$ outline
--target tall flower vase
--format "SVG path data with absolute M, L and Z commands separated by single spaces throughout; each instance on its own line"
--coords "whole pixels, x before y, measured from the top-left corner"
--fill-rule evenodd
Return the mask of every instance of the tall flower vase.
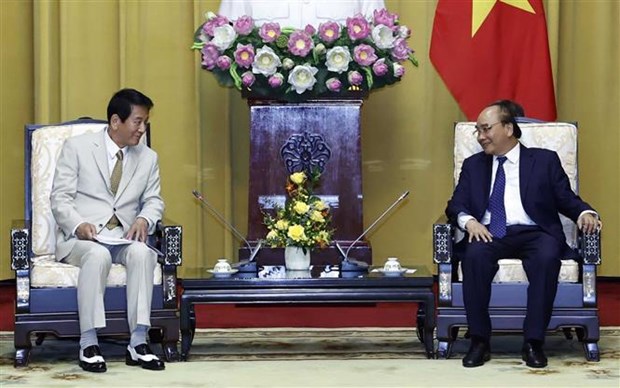
M 310 249 L 306 248 L 304 254 L 304 248 L 295 246 L 287 246 L 284 251 L 285 263 L 286 270 L 297 271 L 304 270 L 308 270 L 310 266 Z

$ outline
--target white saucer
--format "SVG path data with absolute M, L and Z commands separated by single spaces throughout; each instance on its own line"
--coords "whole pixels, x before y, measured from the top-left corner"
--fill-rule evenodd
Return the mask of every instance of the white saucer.
M 239 271 L 238 269 L 232 269 L 229 271 L 224 272 L 220 271 L 215 271 L 212 269 L 208 269 L 207 272 L 211 273 L 215 277 L 221 278 L 225 277 L 229 277 Z
M 402 270 L 392 271 L 386 271 L 382 268 L 378 268 L 377 271 L 383 274 L 384 276 L 389 277 L 396 277 L 401 276 L 407 272 L 407 269 L 405 268 L 400 269 Z

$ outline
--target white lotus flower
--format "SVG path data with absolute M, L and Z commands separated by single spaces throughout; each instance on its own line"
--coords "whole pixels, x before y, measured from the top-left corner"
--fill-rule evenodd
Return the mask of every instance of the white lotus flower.
M 295 90 L 298 94 L 302 94 L 305 90 L 311 90 L 316 82 L 315 74 L 319 71 L 317 68 L 307 64 L 305 65 L 299 65 L 294 68 L 289 74 L 288 83 L 292 85 Z
M 289 70 L 293 68 L 295 65 L 294 61 L 292 59 L 288 58 L 284 58 L 283 63 L 283 67 L 285 70 Z
M 216 27 L 213 31 L 214 36 L 211 42 L 222 52 L 232 46 L 233 42 L 237 39 L 237 34 L 232 26 L 228 24 Z
M 258 49 L 255 55 L 254 60 L 252 64 L 252 72 L 256 74 L 262 74 L 268 77 L 276 73 L 279 66 L 281 66 L 281 61 L 275 52 L 269 46 L 264 46 Z
M 335 46 L 327 51 L 326 58 L 326 65 L 328 70 L 339 74 L 348 70 L 348 66 L 351 59 L 350 51 L 346 48 L 341 46 Z
M 378 48 L 383 49 L 389 49 L 394 47 L 394 43 L 395 39 L 393 32 L 389 27 L 382 24 L 379 24 L 373 28 L 371 34 L 372 40 Z

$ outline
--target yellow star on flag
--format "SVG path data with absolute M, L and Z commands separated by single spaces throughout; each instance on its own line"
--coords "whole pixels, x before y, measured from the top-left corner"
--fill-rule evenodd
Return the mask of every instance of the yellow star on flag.
M 489 15 L 492 9 L 498 1 L 531 13 L 535 14 L 535 12 L 528 0 L 472 0 L 472 37 L 473 37 Z

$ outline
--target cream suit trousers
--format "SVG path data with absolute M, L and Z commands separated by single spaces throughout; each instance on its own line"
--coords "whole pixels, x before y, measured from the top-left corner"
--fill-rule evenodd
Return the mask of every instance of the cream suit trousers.
M 127 279 L 126 285 L 128 325 L 132 333 L 138 324 L 150 327 L 150 317 L 153 288 L 153 275 L 157 260 L 157 254 L 142 242 L 136 242 L 126 245 L 105 245 L 92 241 L 78 240 L 68 256 L 62 261 L 81 268 L 78 279 L 78 304 L 80 328 L 82 333 L 93 328 L 101 328 L 106 327 L 104 301 L 104 296 L 107 279 L 112 263 L 120 263 L 126 267 Z M 101 233 L 113 237 L 122 237 L 123 232 L 121 226 L 111 230 L 103 229 Z

